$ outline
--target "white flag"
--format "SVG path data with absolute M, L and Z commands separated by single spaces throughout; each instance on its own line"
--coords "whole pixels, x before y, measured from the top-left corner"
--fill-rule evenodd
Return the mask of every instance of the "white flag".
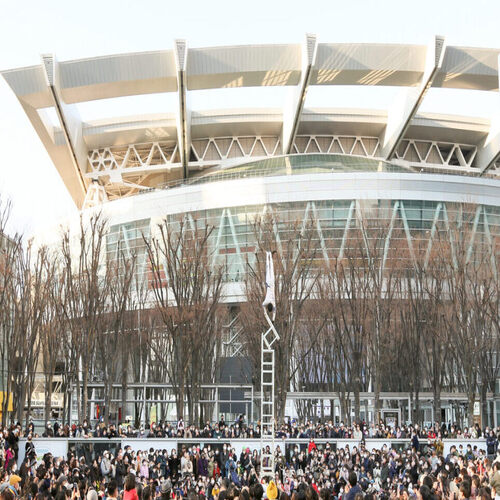
M 273 321 L 275 320 L 276 311 L 275 290 L 275 286 L 274 271 L 272 253 L 268 251 L 266 254 L 266 279 L 265 283 L 266 289 L 266 294 L 265 299 L 262 305 L 266 308 L 268 313 Z

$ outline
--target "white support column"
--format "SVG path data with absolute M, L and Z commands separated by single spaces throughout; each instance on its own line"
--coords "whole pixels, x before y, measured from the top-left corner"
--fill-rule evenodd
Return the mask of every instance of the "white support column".
M 108 197 L 105 188 L 101 185 L 97 179 L 94 179 L 88 188 L 87 193 L 85 197 L 82 209 L 91 208 L 100 205 L 105 202 L 108 201 Z
M 46 82 L 53 100 L 53 104 L 60 123 L 63 135 L 70 154 L 73 165 L 77 173 L 78 181 L 84 193 L 88 190 L 83 175 L 86 171 L 87 159 L 87 148 L 83 138 L 82 123 L 77 109 L 75 105 L 68 105 L 63 100 L 60 88 L 58 64 L 54 54 L 44 54 L 41 56 Z
M 342 260 L 344 256 L 345 247 L 347 242 L 348 234 L 350 228 L 354 213 L 355 209 L 355 200 L 352 200 L 349 209 L 345 227 L 344 230 L 341 244 L 338 257 L 339 260 Z
M 447 208 L 444 202 L 442 206 L 443 216 L 445 226 L 448 236 L 450 243 L 450 247 L 452 258 L 453 265 L 456 270 L 458 267 L 458 263 L 456 253 L 456 247 L 453 234 L 450 228 L 449 218 L 448 217 Z
M 478 226 L 479 222 L 482 212 L 482 206 L 478 205 L 476 208 L 471 235 L 467 251 L 466 258 L 466 263 L 469 263 L 470 260 L 472 255 L 475 239 Z
M 391 159 L 404 136 L 413 117 L 416 115 L 417 111 L 440 68 L 445 55 L 445 41 L 444 37 L 436 36 L 433 42 L 428 46 L 425 67 L 420 84 L 416 87 L 403 88 L 394 101 L 389 109 L 387 125 L 384 134 L 380 137 L 381 149 L 381 156 L 387 160 Z
M 481 147 L 479 147 L 475 160 L 476 166 L 480 169 L 481 175 L 488 171 L 498 159 L 500 155 L 500 93 L 497 91 L 495 107 L 494 106 L 493 115 L 490 122 L 490 129 L 488 134 Z M 500 55 L 498 61 L 500 65 Z
M 273 231 L 275 236 L 278 253 L 278 257 L 283 255 L 283 250 L 280 236 L 277 223 L 276 221 L 277 219 L 271 204 L 270 206 L 266 204 L 263 208 L 262 213 L 263 218 L 267 213 L 272 219 Z M 263 233 L 262 224 L 259 227 L 259 237 L 261 237 Z
M 188 166 L 191 146 L 190 129 L 191 114 L 187 104 L 187 62 L 188 50 L 186 40 L 175 40 L 174 52 L 177 71 L 178 97 L 178 106 L 176 114 L 177 135 L 178 139 L 177 141 L 180 154 L 184 178 L 188 178 Z
M 385 265 L 387 258 L 390 246 L 390 241 L 392 234 L 395 222 L 399 208 L 399 201 L 395 201 L 388 231 L 385 240 L 383 256 L 379 275 L 381 279 L 382 275 L 385 268 Z
M 495 246 L 494 241 L 490 230 L 487 212 L 485 206 L 482 206 L 483 216 L 484 232 L 490 246 L 490 255 L 491 265 L 494 272 L 497 277 L 498 270 L 497 267 L 495 255 L 495 250 L 494 252 Z
M 315 34 L 306 34 L 306 40 L 303 46 L 301 79 L 298 85 L 292 89 L 283 112 L 283 127 L 282 136 L 283 152 L 289 155 L 292 151 L 293 145 L 298 129 L 302 112 L 304 105 L 313 68 L 315 64 L 317 49 L 317 40 Z
M 430 259 L 432 246 L 436 231 L 442 205 L 441 202 L 437 204 L 435 211 L 429 239 L 425 257 L 424 265 L 424 269 L 427 269 Z
M 328 251 L 326 245 L 321 226 L 321 222 L 318 213 L 315 202 L 310 202 L 313 214 L 315 221 L 316 227 L 320 241 L 320 245 L 322 250 L 324 260 L 326 265 L 328 265 L 329 261 Z
M 400 199 L 399 208 L 403 222 L 403 226 L 407 240 L 407 242 L 411 258 L 414 265 L 416 268 L 417 263 L 415 254 L 413 246 L 413 241 L 409 226 L 403 201 Z

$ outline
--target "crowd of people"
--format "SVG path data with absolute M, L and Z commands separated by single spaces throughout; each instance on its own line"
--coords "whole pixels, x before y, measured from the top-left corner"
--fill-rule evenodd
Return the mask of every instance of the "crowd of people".
M 70 451 L 67 456 L 54 457 L 49 452 L 39 456 L 32 438 L 34 428 L 28 428 L 24 460 L 18 465 L 20 426 L 11 426 L 2 433 L 3 458 L 0 481 L 0 500 L 14 500 L 19 497 L 40 500 L 99 500 L 118 498 L 125 500 L 181 500 L 236 500 L 275 500 L 361 500 L 390 499 L 454 500 L 473 499 L 487 500 L 500 495 L 500 456 L 496 430 L 474 428 L 474 435 L 486 438 L 487 450 L 482 450 L 472 443 L 452 447 L 445 454 L 440 437 L 473 437 L 471 431 L 453 426 L 436 426 L 423 430 L 416 426 L 404 426 L 399 429 L 388 429 L 383 425 L 333 426 L 327 423 L 298 425 L 290 421 L 278 426 L 277 435 L 283 437 L 308 437 L 304 443 L 292 443 L 284 439 L 277 441 L 275 457 L 275 476 L 262 478 L 260 451 L 244 446 L 240 453 L 224 442 L 201 445 L 181 445 L 173 449 L 156 449 L 145 446 L 143 451 L 135 451 L 129 446 L 90 455 Z M 371 448 L 369 438 L 337 447 L 334 438 L 355 436 L 358 431 L 365 437 L 405 436 L 411 439 L 399 449 L 387 447 Z M 194 429 L 180 422 L 172 426 L 173 436 L 185 435 Z M 89 436 L 102 431 L 102 425 L 92 429 L 85 421 L 81 426 Z M 246 432 L 244 422 L 237 422 L 227 427 L 239 428 L 241 433 Z M 160 424 L 151 427 L 150 432 L 159 428 L 164 432 L 171 427 Z M 227 424 L 218 422 L 211 430 L 225 428 Z M 332 443 L 320 442 L 315 439 L 332 437 Z M 61 427 L 54 425 L 52 429 L 59 433 Z
M 244 415 L 240 415 L 234 423 L 226 423 L 223 415 L 218 422 L 214 423 L 207 422 L 203 427 L 187 424 L 181 419 L 174 423 L 161 422 L 153 423 L 148 427 L 141 426 L 135 428 L 129 423 L 118 425 L 113 424 L 105 425 L 102 421 L 92 427 L 86 419 L 81 424 L 63 425 L 56 421 L 53 425 L 49 422 L 42 433 L 36 433 L 32 422 L 26 430 L 26 435 L 37 437 L 85 438 L 89 437 L 128 438 L 182 438 L 189 439 L 196 438 L 227 439 L 237 438 L 244 439 L 260 439 L 260 424 L 246 424 Z M 487 427 L 483 429 L 478 425 L 462 428 L 456 424 L 435 424 L 429 427 L 422 427 L 410 425 L 394 426 L 382 424 L 369 424 L 361 423 L 348 426 L 343 423 L 335 424 L 331 421 L 324 421 L 300 423 L 292 419 L 275 426 L 275 435 L 276 439 L 293 438 L 354 439 L 358 441 L 373 438 L 409 439 L 416 435 L 420 439 L 475 439 L 483 437 L 487 439 L 491 434 L 496 436 L 495 432 Z M 22 432 L 19 425 L 18 432 Z

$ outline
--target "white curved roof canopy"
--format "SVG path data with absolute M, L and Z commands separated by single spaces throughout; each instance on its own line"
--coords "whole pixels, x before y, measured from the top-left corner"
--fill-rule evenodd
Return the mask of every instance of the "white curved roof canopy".
M 4 71 L 2 75 L 15 93 L 45 146 L 75 202 L 81 207 L 93 179 L 98 179 L 107 197 L 120 197 L 193 174 L 206 167 L 286 153 L 329 152 L 377 157 L 408 162 L 420 168 L 441 168 L 481 174 L 495 172 L 500 151 L 500 109 L 493 110 L 492 120 L 419 113 L 419 107 L 429 87 L 499 92 L 499 49 L 474 48 L 447 46 L 442 36 L 427 45 L 355 44 L 319 43 L 314 35 L 307 35 L 304 44 L 253 45 L 187 49 L 185 41 L 175 41 L 173 50 L 125 54 L 70 61 L 58 62 L 51 55 L 43 56 L 41 65 Z M 375 86 L 400 86 L 403 93 L 387 111 L 351 109 L 304 109 L 308 87 L 325 85 Z M 188 93 L 193 90 L 265 86 L 288 86 L 292 92 L 284 108 L 261 109 L 190 110 Z M 78 104 L 95 100 L 157 93 L 177 93 L 177 111 L 107 119 L 88 123 L 79 119 Z M 59 123 L 51 124 L 44 112 L 51 107 L 55 110 Z

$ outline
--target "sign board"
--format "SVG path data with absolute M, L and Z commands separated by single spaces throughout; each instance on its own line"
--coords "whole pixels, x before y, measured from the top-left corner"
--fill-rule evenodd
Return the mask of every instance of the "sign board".
M 479 401 L 475 401 L 474 403 L 473 414 L 475 416 L 479 416 L 481 412 L 480 411 L 480 403 Z

